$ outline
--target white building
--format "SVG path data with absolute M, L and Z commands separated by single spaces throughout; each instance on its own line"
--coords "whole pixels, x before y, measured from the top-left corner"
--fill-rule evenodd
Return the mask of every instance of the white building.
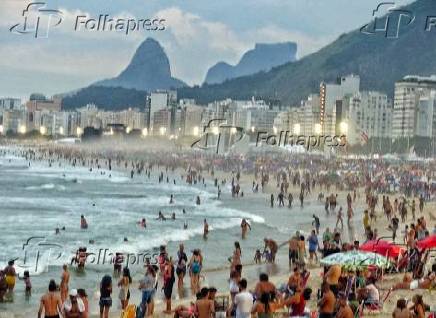
M 320 122 L 324 134 L 329 135 L 335 135 L 337 122 L 336 121 L 337 103 L 339 102 L 347 95 L 358 93 L 360 88 L 360 77 L 352 74 L 338 78 L 336 83 L 328 83 L 322 82 L 320 85 Z
M 184 113 L 183 134 L 187 136 L 189 136 L 198 135 L 202 130 L 202 117 L 204 109 L 203 107 L 199 106 L 191 105 L 189 105 L 184 107 Z
M 429 95 L 421 96 L 418 103 L 418 107 L 416 115 L 417 118 L 416 123 L 415 134 L 416 136 L 425 137 L 431 138 L 436 136 L 436 91 L 431 91 Z
M 426 121 L 423 118 L 418 122 L 418 113 L 423 113 L 424 108 L 428 109 L 425 112 L 429 113 L 431 107 L 432 91 L 436 91 L 436 76 L 434 75 L 430 77 L 408 76 L 395 83 L 395 91 L 394 106 L 392 124 L 392 134 L 394 138 L 403 137 L 412 137 L 419 134 L 427 134 L 435 119 L 434 117 Z M 425 123 L 429 127 L 422 127 Z
M 391 138 L 391 132 L 392 110 L 391 102 L 385 94 L 373 91 L 364 91 L 344 98 L 343 109 L 343 120 L 348 123 L 347 139 L 350 144 L 355 144 L 360 142 L 364 134 L 369 138 L 377 137 L 382 138 Z
M 10 110 L 23 110 L 24 106 L 24 105 L 21 104 L 21 99 L 15 98 L 0 98 L 0 113 L 1 111 Z
M 148 127 L 151 131 L 153 130 L 154 114 L 173 105 L 177 104 L 177 92 L 169 90 L 158 90 L 151 93 L 149 101 L 149 108 L 148 112 L 150 117 L 150 127 Z

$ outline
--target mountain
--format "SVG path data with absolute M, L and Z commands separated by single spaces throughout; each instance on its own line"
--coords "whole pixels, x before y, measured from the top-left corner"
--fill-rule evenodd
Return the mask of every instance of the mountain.
M 264 44 L 256 44 L 254 49 L 248 51 L 243 55 L 238 64 L 233 66 L 224 62 L 220 62 L 211 67 L 208 71 L 206 76 L 205 83 L 210 84 L 222 83 L 226 80 L 242 76 L 253 74 L 262 71 L 268 71 L 273 67 L 281 65 L 288 62 L 292 62 L 296 60 L 297 44 L 292 42 L 284 42 L 286 43 Z
M 167 56 L 160 44 L 155 40 L 151 38 L 147 38 L 138 48 L 135 53 L 128 66 L 116 77 L 100 81 L 94 84 L 95 86 L 118 87 L 148 91 L 159 89 L 165 89 L 184 87 L 186 84 L 179 80 L 172 77 L 171 75 L 170 64 Z
M 227 98 L 244 99 L 254 96 L 266 99 L 280 99 L 284 104 L 297 105 L 311 93 L 319 92 L 319 85 L 321 81 L 333 81 L 339 76 L 352 73 L 360 75 L 361 79 L 361 90 L 376 90 L 388 93 L 392 98 L 395 82 L 408 74 L 415 74 L 427 76 L 436 73 L 436 59 L 434 58 L 436 50 L 436 28 L 432 27 L 430 31 L 426 31 L 427 23 L 427 17 L 436 16 L 436 0 L 419 0 L 397 10 L 393 10 L 383 17 L 378 27 L 389 17 L 389 23 L 388 38 L 384 32 L 375 32 L 370 35 L 374 22 L 365 28 L 366 33 L 358 29 L 340 36 L 337 40 L 318 51 L 299 60 L 274 68 L 267 72 L 263 72 L 226 81 L 220 84 L 204 84 L 200 87 L 178 89 L 178 97 L 183 98 L 194 98 L 201 103 Z M 397 26 L 397 20 L 401 18 L 398 37 L 394 39 L 395 31 L 390 28 Z M 414 15 L 415 18 L 409 25 L 403 15 Z M 367 12 L 370 18 L 372 12 Z
M 133 89 L 128 89 L 120 87 L 89 86 L 78 91 L 68 96 L 64 96 L 62 100 L 62 109 L 67 110 L 73 110 L 77 108 L 82 107 L 88 104 L 95 104 L 98 108 L 108 110 L 116 111 L 126 109 L 130 107 L 134 108 L 138 107 L 143 109 L 145 106 L 147 92 Z

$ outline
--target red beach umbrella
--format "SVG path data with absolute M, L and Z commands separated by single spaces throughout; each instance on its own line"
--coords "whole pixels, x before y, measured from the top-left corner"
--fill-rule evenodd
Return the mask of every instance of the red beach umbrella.
M 366 242 L 360 246 L 360 250 L 364 251 L 373 252 L 381 255 L 390 257 L 391 258 L 396 258 L 406 250 L 403 247 L 396 245 L 393 243 L 383 240 L 372 240 Z
M 436 235 L 431 235 L 424 239 L 417 242 L 417 246 L 422 249 L 436 248 Z

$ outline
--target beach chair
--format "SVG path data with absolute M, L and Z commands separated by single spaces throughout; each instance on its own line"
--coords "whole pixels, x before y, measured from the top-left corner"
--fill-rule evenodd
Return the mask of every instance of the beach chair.
M 136 318 L 136 305 L 132 304 L 129 304 L 126 308 L 126 309 L 121 312 L 121 318 Z
M 392 291 L 392 289 L 389 289 L 384 297 L 380 297 L 380 301 L 372 303 L 368 303 L 366 300 L 364 303 L 364 312 L 368 314 L 369 315 L 376 315 L 380 314 L 383 310 L 383 306 L 386 301 L 390 295 Z
M 230 304 L 229 303 L 229 295 L 217 295 L 215 298 L 215 312 L 218 313 L 218 312 L 223 313 L 221 312 L 226 313 L 229 308 Z

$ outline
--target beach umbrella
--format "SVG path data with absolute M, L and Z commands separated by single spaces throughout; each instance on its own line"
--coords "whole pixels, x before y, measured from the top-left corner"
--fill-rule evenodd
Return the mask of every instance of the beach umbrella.
M 424 239 L 417 242 L 417 246 L 422 249 L 427 249 L 436 247 L 436 235 L 432 235 L 430 236 L 429 236 Z
M 389 267 L 390 262 L 387 258 L 379 254 L 374 253 L 370 252 L 360 251 L 352 251 L 348 252 L 344 252 L 332 254 L 322 259 L 320 262 L 323 265 L 340 265 L 348 269 L 356 269 L 371 266 L 382 267 Z
M 385 256 L 392 258 L 396 258 L 406 250 L 403 247 L 399 246 L 387 241 L 383 240 L 372 240 L 366 242 L 359 247 L 360 251 L 372 252 Z

